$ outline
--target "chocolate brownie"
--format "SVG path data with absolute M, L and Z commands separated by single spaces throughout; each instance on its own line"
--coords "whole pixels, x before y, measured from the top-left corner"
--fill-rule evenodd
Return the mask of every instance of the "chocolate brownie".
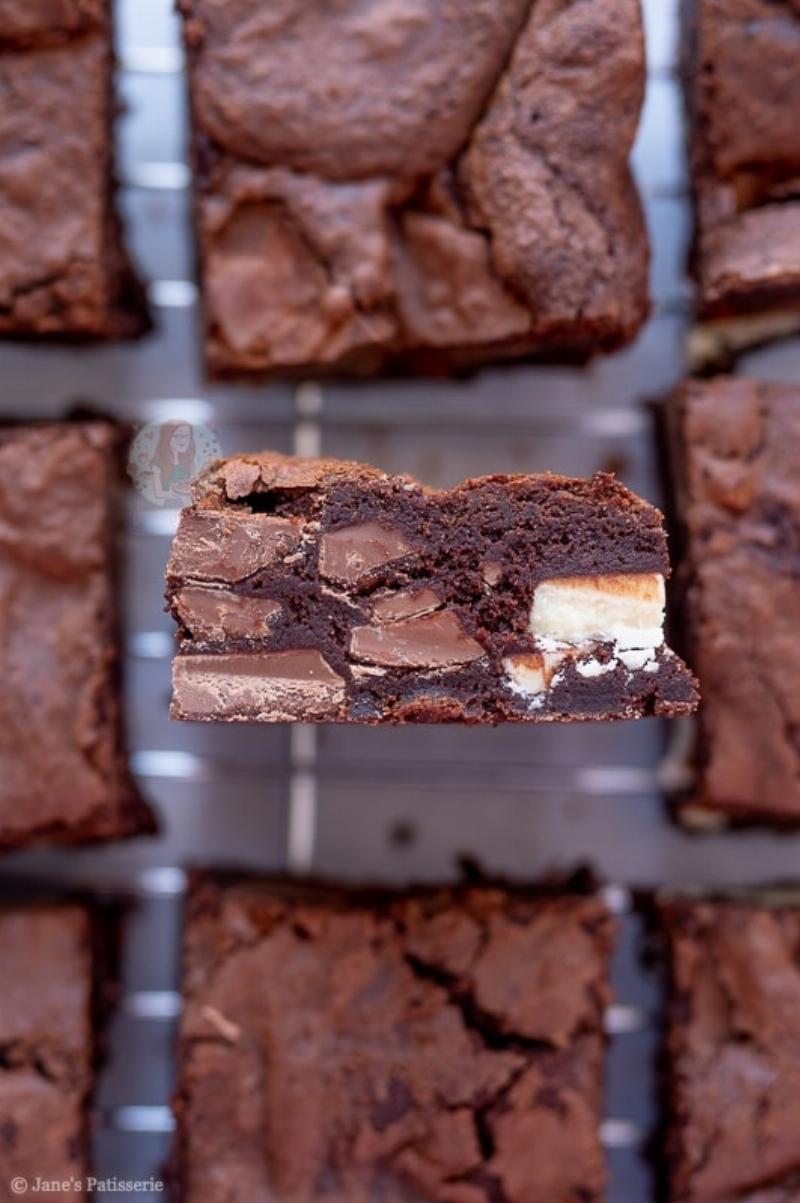
M 208 364 L 214 372 L 373 372 L 383 367 L 441 371 L 490 359 L 538 354 L 573 358 L 616 347 L 634 337 L 647 313 L 647 240 L 628 162 L 643 95 L 644 59 L 639 0 L 448 0 L 386 0 L 372 4 L 290 0 L 277 7 L 268 0 L 181 0 L 193 110 L 197 226 L 206 315 Z
M 177 1098 L 178 1168 L 184 1203 L 222 1203 L 233 1198 L 403 1203 L 595 1203 L 604 1197 L 605 1170 L 599 1139 L 604 1052 L 603 1013 L 609 997 L 608 964 L 613 922 L 598 897 L 542 896 L 532 889 L 481 886 L 390 894 L 202 876 L 190 891 L 185 937 L 179 1088 Z
M 742 819 L 800 821 L 800 745 L 797 740 L 800 706 L 796 682 L 800 673 L 800 493 L 800 388 L 720 377 L 712 382 L 685 384 L 669 407 L 676 514 L 680 524 L 682 589 L 688 657 L 699 678 L 703 697 L 699 714 L 698 783 L 692 807 Z
M 88 1169 L 88 1099 L 93 1082 L 92 989 L 93 963 L 90 917 L 84 909 L 75 905 L 12 907 L 0 904 L 0 1175 L 0 1198 L 10 1201 L 14 1196 L 10 1182 L 17 1177 L 26 1178 L 32 1191 L 37 1178 L 54 1182 L 83 1181 Z M 78 1201 L 89 1197 L 81 1188 L 59 1190 L 54 1197 Z
M 153 829 L 152 815 L 138 796 L 129 777 L 121 737 L 114 623 L 113 505 L 118 435 L 110 424 L 95 421 L 0 428 L 0 810 L 0 848 L 46 839 L 64 842 L 115 837 Z
M 800 8 L 795 2 L 777 3 L 773 0 L 684 0 L 684 80 L 690 131 L 690 156 L 697 228 L 691 262 L 697 282 L 699 316 L 708 324 L 709 343 L 730 349 L 800 327 L 800 127 L 795 117 L 800 108 Z
M 411 478 L 344 461 L 294 459 L 265 451 L 261 456 L 242 455 L 213 465 L 196 482 L 194 504 L 183 511 L 167 568 L 169 602 L 179 626 L 180 649 L 174 665 L 173 717 L 211 720 L 396 722 L 600 719 L 682 713 L 695 707 L 694 681 L 663 641 L 664 580 L 669 571 L 661 514 L 606 474 L 585 481 L 550 475 L 483 477 L 448 491 L 429 490 Z
M 112 120 L 114 115 L 111 14 L 108 0 L 0 0 L 0 336 L 116 337 L 137 334 L 147 326 L 143 294 L 126 259 L 113 202 Z
M 793 1203 L 800 1199 L 800 1155 L 797 1148 L 800 1125 L 800 909 L 769 905 L 764 901 L 666 901 L 659 910 L 668 948 L 671 982 L 666 1041 L 667 1158 L 670 1203 Z

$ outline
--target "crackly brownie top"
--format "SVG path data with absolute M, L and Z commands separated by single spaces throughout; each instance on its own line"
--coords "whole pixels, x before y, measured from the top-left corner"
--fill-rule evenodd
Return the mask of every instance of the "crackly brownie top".
M 388 474 L 369 465 L 334 459 L 300 459 L 267 451 L 257 455 L 242 455 L 212 464 L 195 482 L 193 497 L 196 513 L 218 510 L 240 515 L 270 515 L 308 526 L 310 532 L 354 529 L 374 519 L 387 524 L 412 541 L 409 550 L 426 548 L 426 558 L 446 555 L 452 566 L 456 554 L 490 550 L 500 562 L 506 555 L 534 578 L 575 573 L 640 571 L 670 574 L 661 513 L 610 475 L 598 472 L 590 480 L 549 474 L 496 475 L 470 479 L 452 489 L 431 489 L 409 476 Z M 183 540 L 193 536 L 188 510 L 184 512 L 167 573 L 180 577 Z
M 570 5 L 515 0 L 398 0 L 330 5 L 319 0 L 181 0 L 192 87 L 199 213 L 212 364 L 249 370 L 362 361 L 363 371 L 412 349 L 469 354 L 482 346 L 521 354 L 546 342 L 606 348 L 632 336 L 646 314 L 646 238 L 628 164 L 643 91 L 643 42 L 636 0 L 598 0 Z
M 108 0 L 0 0 L 0 49 L 4 43 L 37 46 L 55 42 L 105 25 L 108 18 Z
M 696 122 L 694 132 L 701 168 L 731 188 L 727 206 L 734 211 L 797 194 L 800 175 L 800 128 L 794 116 L 800 108 L 800 6 L 793 0 L 692 0 L 690 25 L 691 101 Z
M 672 985 L 668 1045 L 670 1071 L 668 1151 L 671 1165 L 671 1198 L 677 1203 L 727 1203 L 735 1198 L 750 1203 L 790 1203 L 800 1197 L 797 1132 L 800 1128 L 800 911 L 736 902 L 703 903 L 667 902 L 661 912 L 669 941 Z
M 105 422 L 12 427 L 0 431 L 0 667 L 0 839 L 65 832 L 91 822 L 101 831 L 119 806 L 119 774 L 115 702 L 111 694 L 110 668 L 112 587 L 109 542 L 110 494 L 116 434 Z
M 779 816 L 800 815 L 799 754 L 792 730 L 800 720 L 795 682 L 800 663 L 796 633 L 800 624 L 800 483 L 796 469 L 800 450 L 800 389 L 721 377 L 713 382 L 687 384 L 675 400 L 677 426 L 676 475 L 678 509 L 687 541 L 688 592 L 687 597 L 692 659 L 703 687 L 703 793 L 709 802 L 725 802 L 748 811 L 769 810 Z
M 85 1100 L 91 1081 L 91 962 L 89 922 L 84 910 L 76 906 L 41 906 L 21 909 L 0 907 L 0 1131 L 0 1174 L 5 1182 L 17 1175 L 61 1180 L 85 1173 Z
M 604 1170 L 597 1132 L 601 1105 L 602 1013 L 605 1005 L 611 920 L 597 898 L 546 898 L 490 887 L 379 895 L 205 880 L 196 885 L 190 899 L 184 965 L 183 1064 L 179 1104 L 186 1199 L 214 1200 L 236 1197 L 291 1197 L 299 1202 L 327 1198 L 366 1203 L 378 1197 L 395 1202 L 477 1203 L 502 1197 L 512 1203 L 595 1200 L 602 1196 Z

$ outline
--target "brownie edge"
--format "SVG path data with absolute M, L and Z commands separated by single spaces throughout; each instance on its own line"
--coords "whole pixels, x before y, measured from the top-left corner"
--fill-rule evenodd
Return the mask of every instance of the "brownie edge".
M 722 377 L 707 382 L 691 381 L 681 387 L 666 407 L 679 553 L 678 588 L 689 661 L 700 681 L 703 697 L 698 716 L 697 781 L 686 816 L 784 824 L 800 822 L 800 751 L 793 733 L 799 718 L 796 684 L 800 663 L 797 632 L 800 627 L 800 491 L 796 473 L 800 455 L 800 388 Z
M 665 1057 L 665 1163 L 669 1184 L 668 1203 L 795 1203 L 800 1196 L 797 1133 L 800 1122 L 800 908 L 771 902 L 766 892 L 746 900 L 663 899 L 658 911 L 668 953 L 669 987 Z
M 608 963 L 614 923 L 598 897 L 550 896 L 518 887 L 482 886 L 394 892 L 201 875 L 192 882 L 185 923 L 183 982 L 185 1006 L 180 1035 L 176 1157 L 182 1203 L 219 1203 L 228 1198 L 288 1197 L 307 1203 L 338 1197 L 353 1203 L 372 1203 L 375 1198 L 433 1203 L 479 1203 L 501 1197 L 512 1203 L 601 1203 L 606 1175 L 599 1138 L 604 1050 L 603 1012 L 609 996 Z

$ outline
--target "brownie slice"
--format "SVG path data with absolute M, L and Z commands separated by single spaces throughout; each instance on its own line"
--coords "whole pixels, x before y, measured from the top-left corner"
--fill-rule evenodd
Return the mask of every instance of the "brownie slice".
M 395 722 L 452 721 L 479 723 L 615 718 L 682 713 L 695 707 L 694 681 L 663 641 L 664 580 L 669 571 L 661 514 L 606 474 L 585 481 L 550 475 L 483 477 L 444 492 L 355 463 L 333 460 L 299 460 L 267 452 L 215 463 L 196 482 L 194 504 L 183 511 L 167 568 L 168 598 L 179 628 L 180 651 L 174 665 L 173 717 L 210 720 Z
M 113 59 L 110 3 L 103 0 L 0 0 L 0 336 L 122 337 L 140 333 L 147 325 L 143 294 L 126 259 L 114 206 L 112 128 L 115 107 L 112 84 Z
M 769 904 L 766 896 L 761 900 L 698 901 L 668 900 L 660 906 L 660 920 L 667 941 L 670 971 L 670 993 L 666 1041 L 667 1160 L 672 1203 L 797 1203 L 800 1186 L 800 908 Z
M 605 1168 L 599 1140 L 604 1052 L 603 1013 L 609 997 L 608 966 L 613 923 L 599 897 L 543 896 L 533 889 L 481 886 L 390 894 L 201 875 L 189 895 L 184 952 L 184 1015 L 181 1025 L 177 1162 L 184 1203 L 291 1197 L 299 1203 L 328 1199 L 430 1203 L 594 1203 L 604 1197 Z
M 646 234 L 628 163 L 643 94 L 644 57 L 639 0 L 549 0 L 531 5 L 530 0 L 404 0 L 378 5 L 288 0 L 277 13 L 271 0 L 178 0 L 184 19 L 193 117 L 197 228 L 205 307 L 208 363 L 214 373 L 374 372 L 385 367 L 437 372 L 498 358 L 537 355 L 582 359 L 632 340 L 648 311 Z
M 121 735 L 114 614 L 113 500 L 116 477 L 118 435 L 110 424 L 95 421 L 0 428 L 0 739 L 0 847 L 15 847 L 41 838 L 65 842 L 117 837 L 154 829 L 152 816 L 137 794 L 128 773 Z
M 691 382 L 682 387 L 669 406 L 675 503 L 682 544 L 682 588 L 689 659 L 699 678 L 703 699 L 699 714 L 698 783 L 692 807 L 743 820 L 800 821 L 800 748 L 797 737 L 800 709 L 797 681 L 800 670 L 800 483 L 800 388 L 720 377 L 708 383 Z
M 796 3 L 776 3 L 772 0 L 684 0 L 684 82 L 689 124 L 691 174 L 695 205 L 696 228 L 692 264 L 697 283 L 699 317 L 707 324 L 696 349 L 702 356 L 737 348 L 800 328 L 800 128 L 795 116 L 800 109 L 800 9 Z
M 18 1176 L 27 1179 L 32 1192 L 37 1178 L 57 1182 L 84 1181 L 89 1167 L 88 1132 L 88 1101 L 93 1082 L 93 1038 L 92 1033 L 93 963 L 90 917 L 84 908 L 74 905 L 11 906 L 0 904 L 0 1175 L 0 1198 L 12 1200 L 11 1181 Z M 89 1196 L 79 1186 L 56 1193 L 58 1199 L 83 1200 Z

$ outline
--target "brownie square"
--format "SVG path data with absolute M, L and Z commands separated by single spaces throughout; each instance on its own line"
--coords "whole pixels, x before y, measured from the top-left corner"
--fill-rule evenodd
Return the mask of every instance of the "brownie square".
M 113 528 L 118 434 L 110 424 L 94 421 L 0 428 L 0 783 L 0 847 L 15 847 L 41 838 L 65 842 L 116 837 L 153 829 L 153 819 L 129 778 L 121 735 L 115 630 Z
M 797 682 L 800 671 L 800 578 L 797 571 L 800 552 L 800 388 L 720 377 L 714 381 L 686 383 L 669 407 L 676 514 L 680 525 L 681 565 L 688 657 L 700 681 L 698 780 L 693 806 L 741 820 L 800 821 L 800 747 L 796 739 L 800 710 Z
M 800 910 L 788 905 L 769 905 L 766 897 L 761 901 L 667 901 L 660 906 L 660 920 L 668 948 L 670 987 L 666 1040 L 667 1159 L 670 1203 L 794 1203 L 800 1196 L 800 1162 L 798 1155 L 800 1107 Z
M 113 202 L 112 120 L 114 115 L 112 38 L 110 4 L 102 0 L 0 0 L 0 336 L 122 337 L 139 333 L 147 326 L 143 294 L 126 259 Z
M 487 1198 L 516 1203 L 591 1203 L 604 1197 L 605 1169 L 599 1138 L 604 1051 L 603 1012 L 609 996 L 608 969 L 613 922 L 598 897 L 544 897 L 531 890 L 487 886 L 388 894 L 205 876 L 193 881 L 186 920 L 183 982 L 185 1009 L 181 1030 L 177 1161 L 184 1203 L 288 1197 L 307 1203 L 335 1198 L 354 1203 L 413 1200 L 429 1203 L 479 1203 Z
M 477 723 L 599 720 L 688 713 L 697 703 L 694 678 L 663 640 L 664 598 L 669 566 L 661 514 L 606 473 L 586 480 L 543 474 L 473 478 L 450 490 L 433 490 L 406 476 L 393 476 L 353 461 L 293 458 L 269 451 L 216 462 L 195 483 L 193 505 L 183 510 L 167 567 L 169 604 L 181 631 L 173 672 L 173 717 L 207 721 L 466 722 Z
M 765 0 L 684 0 L 684 82 L 689 122 L 691 175 L 695 202 L 696 232 L 692 261 L 697 282 L 699 316 L 725 324 L 740 318 L 739 339 L 756 342 L 768 334 L 800 326 L 800 127 L 795 117 L 800 108 L 800 10 L 796 5 Z M 764 321 L 764 311 L 773 312 L 772 319 Z
M 216 373 L 374 372 L 384 367 L 439 371 L 492 359 L 536 354 L 577 359 L 630 341 L 647 314 L 647 240 L 628 162 L 643 96 L 644 57 L 639 0 L 588 0 L 572 5 L 511 0 L 403 0 L 381 5 L 294 0 L 276 7 L 270 0 L 178 0 L 184 19 L 193 115 L 197 224 L 206 320 L 208 365 Z
M 0 1177 L 0 1198 L 11 1200 L 11 1179 L 25 1177 L 33 1191 L 36 1178 L 60 1182 L 83 1181 L 88 1169 L 88 1101 L 93 1082 L 93 1038 L 92 1034 L 93 964 L 90 915 L 77 905 L 15 907 L 0 905 Z M 77 1186 L 57 1192 L 57 1199 L 82 1200 L 88 1196 Z

